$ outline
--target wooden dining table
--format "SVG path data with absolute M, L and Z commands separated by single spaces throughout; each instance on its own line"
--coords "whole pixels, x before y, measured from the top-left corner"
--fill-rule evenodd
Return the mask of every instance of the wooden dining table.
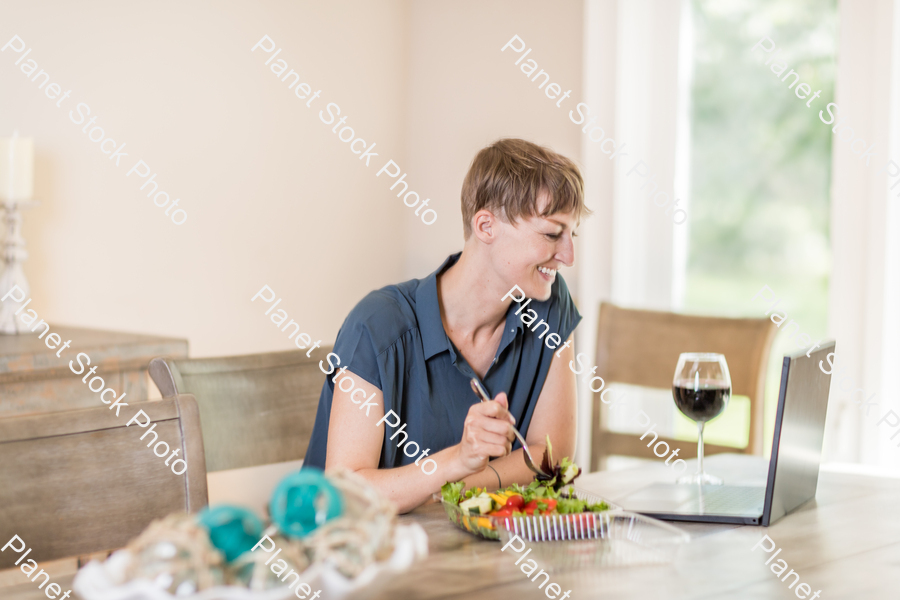
M 900 479 L 822 470 L 819 476 L 816 498 L 767 528 L 721 524 L 671 523 L 690 535 L 690 541 L 682 545 L 671 562 L 630 566 L 574 568 L 540 565 L 570 598 L 697 600 L 798 598 L 797 587 L 781 581 L 765 562 L 774 554 L 752 549 L 766 534 L 781 550 L 779 555 L 800 577 L 822 599 L 897 598 L 900 592 Z M 366 595 L 377 600 L 462 598 L 499 600 L 548 597 L 540 588 L 515 563 L 520 555 L 501 551 L 501 543 L 481 539 L 452 525 L 440 504 L 428 504 L 398 518 L 401 523 L 419 523 L 429 535 L 429 555 L 406 572 L 393 577 L 382 587 Z M 660 462 L 638 468 L 585 474 L 576 481 L 579 488 L 614 501 L 653 481 L 672 481 L 671 470 Z M 753 457 L 725 454 L 706 458 L 707 471 L 720 474 L 738 471 Z M 0 598 L 7 600 L 36 600 L 47 597 L 33 583 L 0 588 Z M 53 578 L 65 588 L 71 587 L 72 576 Z
M 728 598 L 753 599 L 798 598 L 796 591 L 780 580 L 765 562 L 774 554 L 751 549 L 767 534 L 782 550 L 778 555 L 823 599 L 898 598 L 900 593 L 900 480 L 821 470 L 815 499 L 768 527 L 677 522 L 672 524 L 692 536 L 670 564 L 582 569 L 554 573 L 549 580 L 572 592 L 568 598 L 708 600 Z M 397 578 L 377 598 L 457 598 L 478 599 L 543 598 L 545 594 L 515 564 L 520 555 L 501 551 L 501 544 L 482 540 L 450 526 L 439 504 L 416 509 L 403 519 L 419 522 L 429 534 L 430 557 L 407 574 Z M 649 483 L 672 481 L 671 470 L 661 462 L 636 469 L 590 473 L 577 480 L 578 487 L 614 502 Z M 725 454 L 706 458 L 706 471 L 719 474 L 738 472 L 757 457 Z

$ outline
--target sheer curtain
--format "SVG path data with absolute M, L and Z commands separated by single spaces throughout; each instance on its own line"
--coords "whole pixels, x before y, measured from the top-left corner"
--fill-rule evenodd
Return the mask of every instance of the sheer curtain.
M 656 207 L 646 193 L 655 184 L 660 192 L 680 198 L 679 208 L 687 209 L 686 180 L 676 175 L 676 148 L 686 147 L 686 82 L 685 62 L 679 60 L 687 0 L 586 0 L 584 14 L 584 100 L 599 117 L 597 122 L 619 145 L 625 142 L 628 155 L 616 163 L 585 135 L 581 146 L 588 204 L 595 214 L 583 224 L 579 243 L 578 294 L 585 318 L 575 348 L 593 360 L 596 341 L 597 309 L 602 299 L 625 305 L 667 310 L 673 308 L 673 296 L 684 271 L 687 225 L 675 226 L 665 207 Z M 579 385 L 579 462 L 588 463 L 590 439 L 590 391 Z M 640 160 L 646 167 L 627 174 Z
M 875 144 L 876 157 L 868 167 L 836 135 L 833 139 L 832 179 L 832 245 L 834 258 L 829 303 L 829 333 L 837 342 L 838 365 L 844 364 L 843 371 L 833 376 L 825 443 L 826 460 L 861 463 L 895 470 L 900 469 L 900 438 L 888 439 L 899 428 L 876 424 L 890 409 L 899 415 L 897 385 L 893 377 L 900 354 L 896 345 L 900 328 L 900 251 L 897 240 L 900 230 L 900 199 L 888 187 L 897 179 L 889 179 L 882 169 L 890 157 L 900 164 L 900 4 L 895 0 L 842 0 L 839 7 L 840 25 L 835 103 L 840 106 L 840 114 L 861 138 Z M 859 388 L 865 389 L 865 398 L 876 392 L 877 407 L 858 408 Z
M 889 409 L 900 415 L 900 404 L 896 378 L 896 366 L 900 364 L 900 348 L 897 343 L 900 336 L 900 191 L 883 189 L 889 187 L 887 179 L 881 182 L 883 197 L 887 205 L 885 222 L 886 238 L 884 274 L 885 280 L 883 330 L 885 334 L 881 336 L 882 364 L 887 366 L 881 370 L 881 382 L 883 411 L 879 418 Z M 891 24 L 890 75 L 890 86 L 887 107 L 890 112 L 888 133 L 889 155 L 900 165 L 900 0 L 895 0 L 886 9 L 891 11 L 884 21 Z M 879 444 L 872 461 L 867 453 L 866 458 L 878 465 L 900 470 L 900 441 L 896 438 L 890 440 L 886 432 L 878 431 Z M 887 429 L 883 423 L 878 429 Z M 891 436 L 898 429 L 890 430 Z M 891 179 L 890 186 L 897 180 Z

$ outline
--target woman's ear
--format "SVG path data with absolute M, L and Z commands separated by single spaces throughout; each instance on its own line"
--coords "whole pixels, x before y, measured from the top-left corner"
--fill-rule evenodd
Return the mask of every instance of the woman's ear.
M 493 243 L 496 239 L 499 232 L 499 221 L 497 217 L 487 209 L 481 209 L 473 217 L 473 233 L 482 243 L 489 244 Z

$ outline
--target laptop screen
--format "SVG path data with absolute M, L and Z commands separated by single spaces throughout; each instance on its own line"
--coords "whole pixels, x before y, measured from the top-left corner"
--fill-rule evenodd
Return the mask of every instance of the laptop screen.
M 766 493 L 766 500 L 762 526 L 768 526 L 815 496 L 820 463 L 831 376 L 820 369 L 820 360 L 825 368 L 829 368 L 825 359 L 828 354 L 834 351 L 835 343 L 831 341 L 807 357 L 802 351 L 784 358 Z

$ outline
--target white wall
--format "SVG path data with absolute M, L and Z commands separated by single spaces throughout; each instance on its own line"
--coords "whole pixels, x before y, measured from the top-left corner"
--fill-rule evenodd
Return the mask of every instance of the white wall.
M 24 233 L 31 256 L 24 265 L 39 316 L 59 323 L 189 338 L 192 356 L 225 355 L 287 349 L 294 346 L 249 299 L 266 283 L 276 291 L 283 307 L 313 338 L 331 342 L 348 310 L 371 289 L 429 273 L 463 244 L 458 192 L 476 150 L 502 136 L 518 136 L 549 146 L 579 161 L 580 130 L 568 120 L 567 112 L 581 97 L 581 1 L 550 4 L 535 2 L 265 2 L 160 2 L 142 5 L 110 2 L 4 4 L 0 29 L 2 45 L 15 34 L 33 48 L 30 56 L 72 95 L 59 109 L 13 64 L 19 55 L 0 53 L 0 137 L 18 131 L 35 139 L 37 208 L 26 213 Z M 152 166 L 163 189 L 178 196 L 189 215 L 186 225 L 175 226 L 137 189 L 143 181 L 124 175 L 138 157 Z M 516 57 L 499 49 L 516 33 L 534 48 L 530 56 L 572 95 L 559 109 L 514 64 Z M 249 50 L 265 33 L 277 42 L 281 57 L 321 94 L 310 110 L 264 65 L 267 55 Z M 318 110 L 333 100 L 364 139 L 376 142 L 378 156 L 367 169 L 318 117 Z M 117 170 L 67 115 L 78 102 L 86 102 L 110 136 L 126 143 L 127 157 Z M 374 174 L 389 157 L 402 166 L 410 185 L 438 211 L 438 222 L 428 227 L 388 189 L 392 181 Z M 575 270 L 563 274 L 577 287 Z
M 248 353 L 291 348 L 292 344 L 249 299 L 266 283 L 284 299 L 280 305 L 315 339 L 333 340 L 346 312 L 369 290 L 401 279 L 406 248 L 403 220 L 407 211 L 374 175 L 388 157 L 403 164 L 407 4 L 400 2 L 161 2 L 124 4 L 112 1 L 3 3 L 0 21 L 0 46 L 16 33 L 33 49 L 29 56 L 73 94 L 59 109 L 18 68 L 10 49 L 0 54 L 0 137 L 15 130 L 36 140 L 35 195 L 42 205 L 26 213 L 24 233 L 31 256 L 24 266 L 32 287 L 33 306 L 43 318 L 65 324 L 187 337 L 194 356 Z M 266 57 L 249 49 L 266 33 L 284 49 L 279 56 L 322 93 L 309 110 L 264 64 Z M 177 195 L 190 215 L 185 225 L 175 226 L 138 189 L 138 179 L 124 175 L 138 157 L 152 166 L 163 189 Z M 363 138 L 377 143 L 378 158 L 367 169 L 318 117 L 318 109 L 336 101 Z M 87 103 L 112 138 L 125 143 L 128 156 L 117 169 L 67 116 L 79 101 Z

